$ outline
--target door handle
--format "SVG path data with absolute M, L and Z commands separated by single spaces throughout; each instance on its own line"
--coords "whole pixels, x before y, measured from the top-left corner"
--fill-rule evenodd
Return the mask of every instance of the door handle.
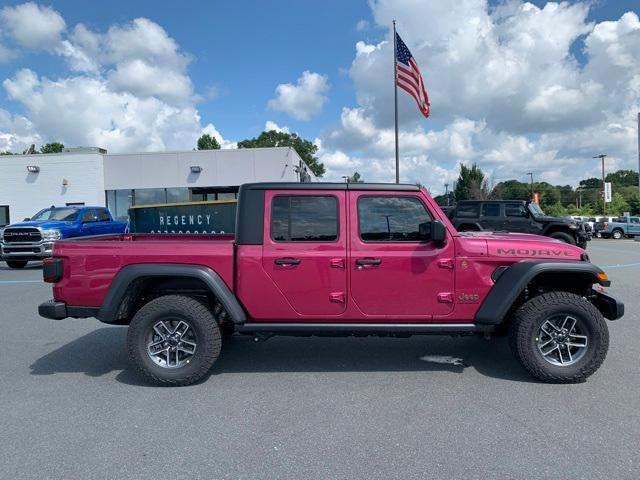
M 356 265 L 361 266 L 377 266 L 381 264 L 381 259 L 377 258 L 361 258 L 356 260 Z
M 301 262 L 301 260 L 297 258 L 285 257 L 283 258 L 278 258 L 273 261 L 277 265 L 286 266 L 299 265 Z

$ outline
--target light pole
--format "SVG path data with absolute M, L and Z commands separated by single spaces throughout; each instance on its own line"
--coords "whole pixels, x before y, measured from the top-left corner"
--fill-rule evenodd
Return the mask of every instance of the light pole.
M 449 184 L 447 183 L 444 184 L 445 188 L 445 195 L 447 203 L 447 206 L 449 206 L 449 202 L 448 189 Z
M 531 172 L 529 172 L 526 174 L 530 176 L 531 194 L 531 201 L 535 200 L 534 199 L 534 195 L 533 178 L 533 173 Z
M 349 183 L 349 178 L 351 177 L 347 176 L 342 176 L 343 180 L 344 178 L 345 183 Z
M 605 190 L 605 169 L 604 160 L 607 155 L 608 154 L 599 154 L 599 155 L 592 157 L 595 159 L 599 158 L 601 160 L 602 178 L 602 191 L 603 211 L 603 215 L 607 216 L 606 215 L 606 211 Z

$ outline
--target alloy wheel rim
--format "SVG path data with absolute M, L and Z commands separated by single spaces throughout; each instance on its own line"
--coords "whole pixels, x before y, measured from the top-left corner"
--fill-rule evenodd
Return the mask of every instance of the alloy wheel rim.
M 190 363 L 196 351 L 197 345 L 197 340 L 194 329 L 184 320 L 171 318 L 158 321 L 153 325 L 147 337 L 146 348 L 149 358 L 157 365 L 163 368 L 172 369 L 180 368 Z
M 549 318 L 543 322 L 539 329 L 536 339 L 536 344 L 539 351 L 545 361 L 553 365 L 565 367 L 576 363 L 586 354 L 589 345 L 588 336 L 585 329 L 582 324 L 576 317 L 565 314 L 561 314 Z

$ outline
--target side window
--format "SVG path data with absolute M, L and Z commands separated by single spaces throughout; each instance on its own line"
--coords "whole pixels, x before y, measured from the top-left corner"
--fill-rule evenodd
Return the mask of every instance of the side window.
M 273 198 L 272 204 L 271 227 L 271 236 L 274 241 L 285 242 L 330 242 L 338 239 L 338 202 L 336 197 L 330 196 L 290 195 L 281 195 Z
M 96 216 L 98 217 L 98 221 L 103 222 L 111 221 L 110 220 L 110 218 L 106 210 L 104 209 L 97 209 L 96 212 Z
M 93 222 L 94 220 L 94 211 L 92 210 L 86 210 L 83 215 L 81 221 L 84 223 L 89 222 Z
M 639 224 L 640 222 L 640 218 L 638 217 L 630 217 L 630 223 Z
M 419 224 L 431 221 L 431 217 L 420 200 L 414 197 L 370 196 L 361 196 L 358 201 L 358 211 L 360 238 L 364 241 L 420 241 Z
M 505 215 L 509 217 L 523 217 L 526 212 L 524 205 L 520 203 L 506 203 L 505 206 Z
M 479 204 L 462 204 L 457 207 L 456 212 L 456 217 L 461 218 L 475 218 L 479 217 Z
M 482 206 L 482 216 L 488 216 L 497 217 L 501 215 L 500 212 L 500 204 L 496 203 L 484 203 Z

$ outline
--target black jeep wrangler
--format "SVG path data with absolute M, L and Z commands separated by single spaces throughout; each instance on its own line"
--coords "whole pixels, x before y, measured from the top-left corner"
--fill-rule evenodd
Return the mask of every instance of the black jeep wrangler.
M 567 218 L 553 217 L 545 215 L 539 205 L 530 201 L 510 200 L 505 201 L 483 200 L 459 201 L 455 208 L 447 214 L 458 231 L 479 231 L 483 230 L 515 232 L 537 234 L 551 237 L 582 248 L 586 248 L 587 242 L 591 240 L 592 232 L 588 224 Z

